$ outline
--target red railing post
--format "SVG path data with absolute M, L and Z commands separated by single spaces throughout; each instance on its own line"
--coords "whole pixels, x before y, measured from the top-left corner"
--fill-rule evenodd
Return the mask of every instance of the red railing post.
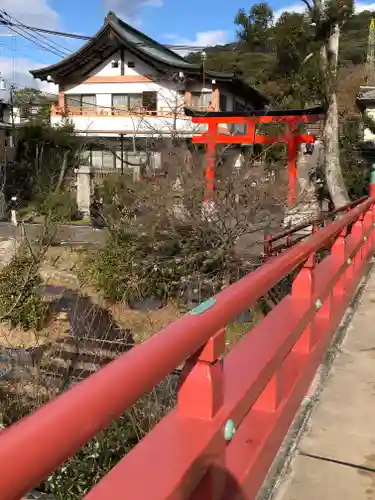
M 333 245 L 331 249 L 331 254 L 334 268 L 337 269 L 341 268 L 345 265 L 346 257 L 346 242 L 347 228 L 345 228 L 340 234 Z M 333 298 L 336 299 L 336 297 L 339 301 L 345 296 L 346 290 L 346 275 L 345 270 L 342 275 L 334 286 Z
M 353 225 L 352 232 L 351 232 L 355 245 L 363 242 L 364 232 L 364 215 L 362 212 L 358 218 Z M 363 258 L 363 248 L 361 243 L 361 245 L 354 257 L 353 268 L 354 274 L 361 267 Z
M 183 415 L 189 417 L 209 420 L 213 418 L 221 407 L 223 403 L 223 396 L 224 390 L 222 365 L 221 358 L 225 349 L 225 329 L 221 329 L 215 336 L 211 337 L 202 350 L 187 360 L 181 374 L 180 386 L 178 394 L 178 411 Z
M 371 198 L 374 198 L 375 196 L 375 162 L 372 166 L 372 170 L 370 180 L 370 192 L 369 194 Z
M 370 180 L 370 185 L 369 194 L 371 198 L 375 198 L 375 162 L 372 166 L 372 170 Z M 375 202 L 369 209 L 372 213 L 372 225 L 374 228 L 375 224 Z M 369 244 L 370 248 L 372 248 L 372 246 L 375 242 L 375 231 L 372 231 Z
M 363 226 L 365 243 L 364 242 L 363 249 L 363 255 L 366 260 L 368 258 L 368 254 L 371 250 L 372 246 L 372 240 L 373 218 L 373 212 L 372 205 L 366 212 L 364 216 Z
M 375 203 L 368 209 L 371 211 L 372 219 L 372 230 L 370 236 L 370 243 L 369 241 L 370 248 L 373 248 L 373 246 L 375 243 L 375 229 L 374 231 L 375 225 Z
M 211 421 L 217 413 L 222 407 L 224 399 L 224 384 L 222 359 L 225 349 L 225 329 L 221 329 L 217 334 L 210 338 L 202 350 L 193 356 L 186 362 L 181 374 L 180 385 L 178 396 L 178 412 L 182 417 Z M 209 468 L 207 472 L 195 493 L 194 499 L 203 499 L 218 500 L 222 498 L 225 485 L 225 478 L 218 467 Z M 215 457 L 215 463 L 224 466 L 226 442 L 223 430 L 222 440 L 218 441 L 217 455 Z
M 306 261 L 303 267 L 294 280 L 292 286 L 292 296 L 296 304 L 296 307 L 300 307 L 305 308 L 311 306 L 314 293 L 314 270 L 316 262 L 316 255 L 314 252 Z M 306 328 L 293 348 L 294 351 L 303 354 L 308 354 L 311 350 L 316 340 L 314 332 L 315 328 L 314 319 Z
M 292 245 L 293 241 L 293 237 L 292 233 L 289 233 L 287 236 L 287 242 L 286 240 L 287 247 L 293 246 Z
M 253 406 L 254 410 L 264 411 L 272 413 L 276 411 L 283 397 L 283 367 L 280 367 L 274 374 L 271 378 Z

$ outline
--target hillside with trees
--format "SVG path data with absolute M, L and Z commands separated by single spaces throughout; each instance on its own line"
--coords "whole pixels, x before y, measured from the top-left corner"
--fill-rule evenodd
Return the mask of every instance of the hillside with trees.
M 266 4 L 255 4 L 249 9 L 240 10 L 234 20 L 237 31 L 237 40 L 227 45 L 213 47 L 206 50 L 207 56 L 205 67 L 210 70 L 232 71 L 243 77 L 249 84 L 254 85 L 273 99 L 276 106 L 288 107 L 309 105 L 320 100 L 316 64 L 314 60 L 305 61 L 306 57 L 317 47 L 317 32 L 307 15 L 285 12 L 275 21 L 273 9 Z M 374 13 L 365 11 L 350 17 L 344 22 L 340 30 L 339 72 L 343 74 L 346 81 L 348 73 L 356 76 L 355 80 L 363 84 L 363 66 L 366 60 L 369 22 Z M 193 62 L 200 62 L 202 53 L 194 53 L 187 57 Z M 341 76 L 338 81 L 344 82 Z

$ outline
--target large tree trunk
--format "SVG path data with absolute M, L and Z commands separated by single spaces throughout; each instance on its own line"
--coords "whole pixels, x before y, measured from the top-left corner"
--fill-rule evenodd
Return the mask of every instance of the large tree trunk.
M 323 133 L 324 153 L 324 164 L 327 186 L 333 203 L 336 209 L 350 202 L 342 173 L 340 163 L 339 138 L 338 110 L 337 106 L 336 83 L 337 65 L 339 45 L 339 26 L 336 24 L 322 51 L 322 69 L 326 71 L 327 82 L 326 89 L 328 104 L 327 114 L 325 120 Z

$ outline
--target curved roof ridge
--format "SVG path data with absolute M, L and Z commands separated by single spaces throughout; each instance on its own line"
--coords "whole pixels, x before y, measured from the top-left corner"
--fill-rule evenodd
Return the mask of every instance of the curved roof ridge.
M 41 74 L 52 73 L 81 55 L 94 46 L 96 42 L 109 28 L 113 29 L 122 40 L 129 46 L 133 45 L 136 50 L 148 56 L 172 66 L 184 68 L 196 68 L 197 66 L 188 62 L 178 54 L 169 49 L 163 45 L 137 30 L 117 17 L 111 10 L 105 18 L 103 26 L 98 30 L 94 36 L 74 52 L 68 55 L 56 63 L 48 66 L 29 71 L 35 77 Z M 136 39 L 142 39 L 139 41 Z
M 167 52 L 175 57 L 179 58 L 183 63 L 193 65 L 187 61 L 181 56 L 175 52 L 164 45 L 153 39 L 144 33 L 138 30 L 118 17 L 113 11 L 109 11 L 106 17 L 106 20 L 117 22 L 121 27 L 125 27 L 128 30 L 132 31 L 135 35 L 139 36 L 144 39 L 156 46 L 160 47 L 163 51 Z

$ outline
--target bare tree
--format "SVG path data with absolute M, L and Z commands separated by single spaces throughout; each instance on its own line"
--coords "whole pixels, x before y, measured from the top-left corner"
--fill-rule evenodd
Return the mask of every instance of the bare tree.
M 326 101 L 327 109 L 323 132 L 324 156 L 324 167 L 327 185 L 333 203 L 337 209 L 350 201 L 340 165 L 339 143 L 338 105 L 337 100 L 337 75 L 339 48 L 340 27 L 353 14 L 353 0 L 326 0 L 302 0 L 308 9 L 312 23 L 315 27 L 315 37 L 320 53 L 320 61 L 319 65 L 322 79 L 322 90 Z M 314 54 L 309 54 L 309 59 Z

